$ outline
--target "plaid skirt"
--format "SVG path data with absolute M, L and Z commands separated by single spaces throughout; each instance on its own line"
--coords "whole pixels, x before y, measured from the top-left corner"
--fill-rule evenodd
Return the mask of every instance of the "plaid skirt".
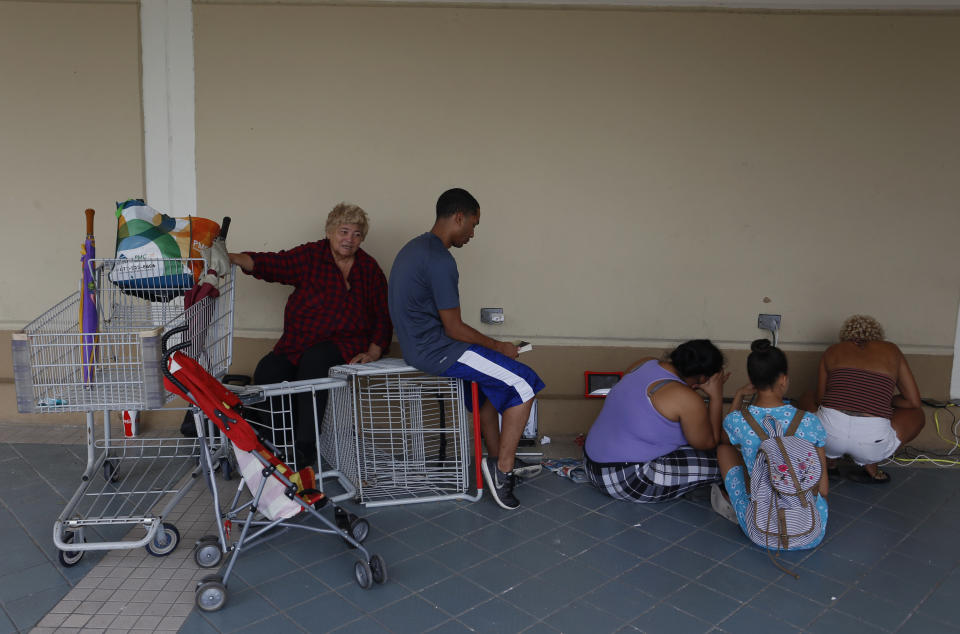
M 715 452 L 698 450 L 688 446 L 681 446 L 677 450 L 648 462 L 606 464 L 593 462 L 586 456 L 584 461 L 586 473 L 593 484 L 614 498 L 641 503 L 659 502 L 679 497 L 695 488 L 721 480 Z

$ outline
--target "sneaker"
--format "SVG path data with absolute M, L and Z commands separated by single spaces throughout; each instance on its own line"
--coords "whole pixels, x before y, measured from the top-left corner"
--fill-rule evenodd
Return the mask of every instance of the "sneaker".
M 513 494 L 513 490 L 515 482 L 515 477 L 513 473 L 507 474 L 498 471 L 496 459 L 487 457 L 482 460 L 481 466 L 485 482 L 496 503 L 502 508 L 508 510 L 512 510 L 519 507 L 519 502 Z
M 724 495 L 718 484 L 714 482 L 711 486 L 710 496 L 711 506 L 713 510 L 726 519 L 736 524 L 739 523 L 736 513 L 728 499 Z

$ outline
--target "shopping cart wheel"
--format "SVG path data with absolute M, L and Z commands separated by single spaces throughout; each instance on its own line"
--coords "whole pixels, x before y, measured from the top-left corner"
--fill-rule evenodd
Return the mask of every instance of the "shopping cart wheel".
M 373 581 L 379 584 L 384 583 L 387 579 L 387 571 L 385 562 L 381 556 L 375 554 L 370 557 L 369 565 L 372 573 Z
M 195 597 L 195 604 L 201 610 L 207 612 L 213 612 L 219 610 L 225 605 L 227 597 L 227 590 L 225 586 L 221 581 L 221 577 L 215 575 L 203 578 L 198 585 Z
M 196 564 L 202 568 L 212 568 L 218 566 L 222 559 L 223 554 L 219 544 L 219 540 L 216 536 L 208 535 L 199 539 L 194 550 L 194 557 Z
M 355 579 L 360 587 L 363 589 L 369 589 L 373 584 L 373 574 L 370 566 L 366 561 L 358 560 L 355 565 Z
M 61 564 L 65 567 L 71 567 L 77 565 L 83 557 L 84 551 L 58 551 L 58 558 Z M 63 536 L 63 541 L 66 543 L 74 543 L 76 536 L 72 531 L 66 531 Z
M 114 461 L 106 460 L 103 464 L 104 480 L 114 483 L 120 480 L 119 471 L 119 467 Z
M 161 529 L 157 533 L 152 541 L 144 547 L 151 556 L 162 557 L 171 553 L 177 546 L 180 540 L 180 535 L 178 530 L 173 524 L 167 523 L 163 523 Z

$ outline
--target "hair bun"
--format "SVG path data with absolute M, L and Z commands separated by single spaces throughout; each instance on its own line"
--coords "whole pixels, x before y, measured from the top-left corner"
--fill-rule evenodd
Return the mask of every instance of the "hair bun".
M 751 345 L 751 352 L 761 352 L 766 351 L 773 347 L 770 341 L 764 338 L 765 339 L 758 339 L 753 341 Z

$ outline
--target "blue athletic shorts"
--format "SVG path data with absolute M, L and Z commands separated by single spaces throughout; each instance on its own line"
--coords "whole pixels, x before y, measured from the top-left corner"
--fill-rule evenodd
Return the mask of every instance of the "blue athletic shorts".
M 528 401 L 546 386 L 530 367 L 488 348 L 473 343 L 442 375 L 462 379 L 465 383 L 465 397 L 468 411 L 472 411 L 472 400 L 470 394 L 469 381 L 477 382 L 479 389 L 481 406 L 485 399 L 489 399 L 497 411 L 501 413 L 510 408 Z

